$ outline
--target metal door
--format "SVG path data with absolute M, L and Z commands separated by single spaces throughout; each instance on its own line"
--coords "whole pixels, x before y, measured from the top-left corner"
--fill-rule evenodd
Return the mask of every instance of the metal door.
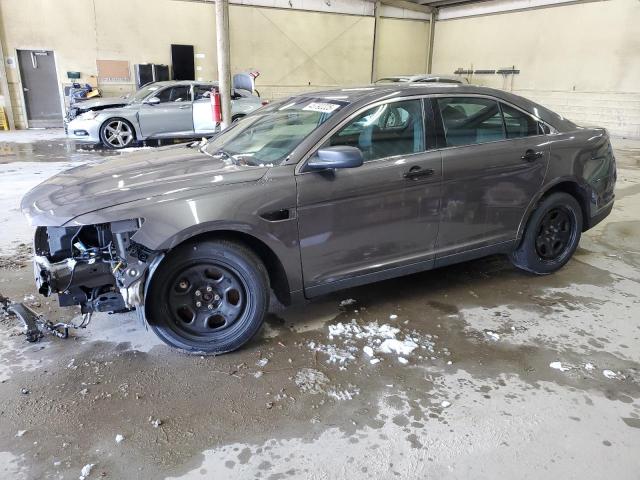
M 63 122 L 54 55 L 52 51 L 32 50 L 18 50 L 18 60 L 23 90 L 28 123 L 28 127 L 61 127 Z

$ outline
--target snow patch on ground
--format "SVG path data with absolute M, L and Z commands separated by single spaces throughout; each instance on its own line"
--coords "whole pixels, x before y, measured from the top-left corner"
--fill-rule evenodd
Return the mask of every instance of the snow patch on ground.
M 328 339 L 336 343 L 327 344 L 312 342 L 307 343 L 308 348 L 324 354 L 328 357 L 326 362 L 344 365 L 362 356 L 361 352 L 369 358 L 372 364 L 378 363 L 379 359 L 375 358 L 375 354 L 395 355 L 401 357 L 408 357 L 418 348 L 424 349 L 430 354 L 434 354 L 434 344 L 430 335 L 423 336 L 415 332 L 404 332 L 399 328 L 390 325 L 373 322 L 361 325 L 354 319 L 348 323 L 339 323 L 328 326 Z
M 298 371 L 294 379 L 295 384 L 297 385 L 301 392 L 308 393 L 313 395 L 317 394 L 324 393 L 326 387 L 329 383 L 329 379 L 323 372 L 309 368 L 304 368 Z
M 573 368 L 569 366 L 558 361 L 554 362 L 551 362 L 549 365 L 550 368 L 564 372 L 572 369 Z

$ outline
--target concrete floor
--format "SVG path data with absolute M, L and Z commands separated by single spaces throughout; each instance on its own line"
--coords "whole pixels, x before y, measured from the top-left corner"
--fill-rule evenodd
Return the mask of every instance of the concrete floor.
M 584 235 L 574 259 L 558 274 L 537 278 L 516 270 L 502 257 L 494 257 L 342 292 L 290 309 L 273 309 L 262 332 L 241 351 L 215 358 L 185 355 L 165 347 L 130 315 L 96 315 L 91 325 L 65 340 L 47 336 L 37 344 L 26 343 L 13 319 L 0 319 L 0 479 L 77 479 L 86 464 L 95 464 L 88 478 L 141 479 L 254 479 L 524 478 L 637 479 L 640 471 L 640 181 L 640 142 L 615 141 L 619 178 L 616 207 L 606 222 Z M 42 132 L 39 136 L 0 134 L 0 293 L 25 300 L 53 319 L 77 316 L 76 310 L 62 309 L 35 293 L 27 260 L 31 232 L 15 208 L 23 192 L 52 173 L 106 153 L 79 151 L 55 132 Z M 373 363 L 362 347 L 379 345 L 390 333 L 384 325 L 396 327 L 391 336 L 412 339 L 418 347 L 405 354 L 375 354 L 380 363 Z

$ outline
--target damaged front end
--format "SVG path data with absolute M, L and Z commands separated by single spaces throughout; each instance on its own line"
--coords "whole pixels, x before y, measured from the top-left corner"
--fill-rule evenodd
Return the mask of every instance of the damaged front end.
M 82 314 L 91 314 L 95 312 L 122 312 L 142 306 L 144 302 L 145 279 L 151 265 L 162 257 L 157 253 L 135 242 L 131 238 L 142 225 L 142 220 L 136 219 L 101 224 L 64 227 L 38 227 L 35 234 L 34 251 L 34 265 L 36 284 L 40 293 L 46 297 L 57 293 L 60 306 L 80 305 Z M 142 313 L 144 309 L 137 309 Z

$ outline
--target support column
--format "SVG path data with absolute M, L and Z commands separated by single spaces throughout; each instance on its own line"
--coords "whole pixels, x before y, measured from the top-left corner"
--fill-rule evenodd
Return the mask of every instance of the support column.
M 217 50 L 218 81 L 221 100 L 221 110 L 222 116 L 221 129 L 223 130 L 231 124 L 231 83 L 230 60 L 229 21 L 229 4 L 228 0 L 216 0 L 215 4 L 216 22 Z
M 435 22 L 435 14 L 431 11 L 429 22 L 429 33 L 428 46 L 427 69 L 427 73 L 432 73 L 432 63 L 434 42 Z
M 377 58 L 379 46 L 379 30 L 380 26 L 381 4 L 381 0 L 376 0 L 374 7 L 374 26 L 373 47 L 372 58 L 371 81 L 372 83 L 377 80 L 378 70 L 378 60 Z

